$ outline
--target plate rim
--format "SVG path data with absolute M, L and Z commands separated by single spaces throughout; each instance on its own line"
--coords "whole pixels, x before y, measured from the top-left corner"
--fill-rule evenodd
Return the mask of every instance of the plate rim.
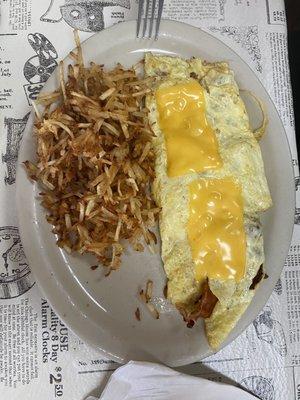
M 43 269 L 32 267 L 35 263 L 31 261 L 29 264 L 40 290 L 61 320 L 65 323 L 72 332 L 86 343 L 106 357 L 119 363 L 124 362 L 124 359 L 119 357 L 115 354 L 113 354 L 90 341 L 78 327 L 74 327 L 74 321 L 70 321 L 70 317 L 65 316 L 57 306 L 57 302 L 55 299 L 55 293 L 51 295 L 52 289 L 60 287 L 59 282 L 52 282 L 51 289 L 44 284 Z M 200 31 L 204 35 L 220 43 L 230 51 L 235 54 L 241 64 L 249 68 L 263 89 L 275 112 L 280 123 L 280 127 L 287 145 L 289 159 L 292 161 L 292 155 L 289 142 L 286 131 L 276 107 L 269 93 L 266 89 L 262 81 L 250 65 L 240 57 L 238 53 L 220 39 L 202 29 L 180 21 L 174 21 L 166 19 L 162 19 L 161 24 L 161 28 L 167 31 L 169 27 L 181 26 L 187 29 L 191 29 L 195 32 Z M 22 208 L 23 204 L 20 203 L 21 180 L 20 176 L 23 168 L 20 161 L 24 142 L 22 139 L 18 156 L 16 176 L 16 198 L 18 223 L 20 235 L 26 256 L 30 259 L 27 255 L 29 252 L 27 239 L 25 234 Z M 92 38 L 118 30 L 120 26 L 124 27 L 135 32 L 136 20 L 128 20 L 123 22 L 113 25 L 99 32 L 95 33 L 81 43 L 83 48 L 85 43 Z M 179 366 L 198 361 L 219 351 L 229 343 L 225 342 L 217 351 L 210 350 L 205 354 L 201 356 L 191 356 L 187 357 L 181 362 L 168 365 Z M 23 136 L 27 135 L 34 118 L 34 111 L 32 108 Z M 236 339 L 253 321 L 252 319 L 242 327 L 239 332 L 232 336 L 230 342 Z M 291 220 L 289 223 L 289 238 L 288 242 L 291 243 L 294 225 Z M 273 273 L 279 278 L 285 263 Z M 262 301 L 260 310 L 265 306 L 272 292 L 271 291 L 263 303 Z M 293 201 L 293 213 L 296 205 L 296 194 L 294 190 Z M 294 177 L 294 170 L 291 161 L 290 166 L 291 175 Z M 285 252 L 284 258 L 286 259 L 289 250 L 289 246 Z M 69 52 L 63 60 L 64 61 L 69 58 Z M 57 73 L 57 68 L 53 71 L 52 75 Z M 201 49 L 201 45 L 199 45 L 199 50 Z

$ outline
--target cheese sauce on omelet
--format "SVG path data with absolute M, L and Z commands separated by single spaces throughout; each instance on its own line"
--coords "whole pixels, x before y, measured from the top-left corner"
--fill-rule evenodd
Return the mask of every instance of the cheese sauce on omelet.
M 193 259 L 195 264 L 195 279 L 202 282 L 205 278 L 226 280 L 231 279 L 239 281 L 244 277 L 245 271 L 246 241 L 245 236 L 243 212 L 243 201 L 240 188 L 234 181 L 227 178 L 228 179 L 221 179 L 209 180 L 201 179 L 193 181 L 189 186 L 190 196 L 190 210 L 187 231 L 189 243 L 191 247 Z
M 156 99 L 159 116 L 159 125 L 164 134 L 167 152 L 168 174 L 171 177 L 179 176 L 191 172 L 201 172 L 207 170 L 219 168 L 222 164 L 222 160 L 219 153 L 217 140 L 214 131 L 208 123 L 206 117 L 206 109 L 204 91 L 198 82 L 191 81 L 186 83 L 182 83 L 168 87 L 159 88 L 156 92 Z

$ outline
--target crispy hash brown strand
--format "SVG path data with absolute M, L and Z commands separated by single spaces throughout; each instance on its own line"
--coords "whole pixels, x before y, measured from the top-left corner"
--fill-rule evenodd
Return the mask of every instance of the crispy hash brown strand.
M 68 67 L 68 79 L 64 82 L 62 64 L 60 69 L 61 91 L 41 96 L 37 102 L 45 106 L 44 115 L 36 120 L 34 130 L 37 142 L 37 163 L 25 162 L 29 177 L 39 182 L 43 188 L 41 195 L 43 207 L 47 210 L 47 221 L 54 226 L 53 232 L 58 236 L 57 244 L 69 252 L 76 251 L 82 254 L 86 252 L 94 254 L 103 265 L 115 269 L 119 267 L 123 248 L 122 241 L 127 239 L 136 251 L 143 251 L 142 238 L 151 247 L 156 240 L 155 236 L 149 229 L 154 225 L 159 210 L 150 196 L 149 185 L 154 177 L 154 156 L 152 148 L 152 132 L 148 122 L 147 111 L 144 105 L 144 96 L 148 92 L 147 79 L 139 79 L 134 68 L 126 70 L 119 64 L 112 71 L 105 71 L 102 65 L 91 63 L 89 67 L 84 67 L 80 47 L 77 55 L 71 54 L 77 63 Z M 53 105 L 59 98 L 59 105 L 52 111 Z
M 159 319 L 160 315 L 158 311 L 152 302 L 153 280 L 148 280 L 146 284 L 146 288 L 145 291 L 142 289 L 140 290 L 139 295 L 141 301 L 145 304 L 153 318 L 155 319 Z

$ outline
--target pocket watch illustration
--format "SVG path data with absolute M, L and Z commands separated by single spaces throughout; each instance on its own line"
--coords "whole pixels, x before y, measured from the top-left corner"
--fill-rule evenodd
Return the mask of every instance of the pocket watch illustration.
M 34 281 L 25 256 L 17 227 L 10 226 L 0 227 L 0 299 L 7 299 L 17 297 L 28 291 L 34 284 Z

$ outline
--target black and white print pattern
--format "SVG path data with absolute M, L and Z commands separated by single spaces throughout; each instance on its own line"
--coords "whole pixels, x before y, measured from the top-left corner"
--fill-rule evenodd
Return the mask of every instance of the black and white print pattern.
M 273 310 L 270 306 L 266 306 L 256 318 L 253 322 L 253 324 L 258 339 L 265 342 L 269 343 L 273 347 L 275 351 L 283 357 L 287 355 L 287 345 L 284 330 L 281 323 L 275 319 L 272 314 Z
M 44 14 L 40 17 L 41 21 L 53 23 L 63 20 L 73 28 L 81 31 L 92 32 L 101 31 L 105 27 L 103 11 L 105 7 L 119 6 L 130 10 L 130 0 L 62 0 L 50 0 L 48 8 Z
M 19 234 L 18 228 L 13 226 L 4 226 L 0 228 L 0 299 L 8 299 L 20 296 L 29 290 L 35 284 L 24 253 Z
M 241 385 L 262 400 L 275 400 L 275 393 L 273 384 L 272 379 L 269 379 L 261 376 L 255 375 L 251 376 L 249 376 L 245 378 L 241 381 Z
M 16 179 L 16 166 L 20 144 L 26 125 L 28 118 L 30 113 L 28 113 L 22 118 L 4 118 L 4 130 L 6 133 L 7 140 L 6 141 L 6 149 L 5 154 L 2 154 L 2 162 L 6 164 L 6 174 L 4 178 L 5 184 L 10 185 L 14 184 Z
M 58 55 L 52 43 L 41 33 L 28 34 L 27 39 L 35 54 L 26 61 L 23 68 L 23 72 L 24 76 L 28 82 L 24 87 L 29 106 L 31 102 L 36 99 L 44 84 L 54 71 L 58 64 L 57 61 Z
M 259 41 L 258 26 L 255 25 L 251 26 L 224 26 L 220 27 L 214 26 L 210 27 L 211 32 L 217 32 L 232 39 L 244 48 L 250 56 L 254 64 L 256 70 L 261 73 L 263 69 L 262 63 L 262 59 Z

